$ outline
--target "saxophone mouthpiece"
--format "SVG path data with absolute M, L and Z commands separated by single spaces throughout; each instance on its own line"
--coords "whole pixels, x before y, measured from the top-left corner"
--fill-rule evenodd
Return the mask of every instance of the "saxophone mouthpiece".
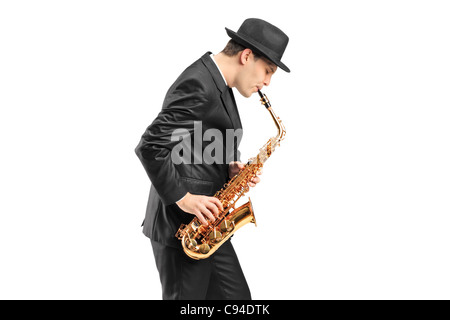
M 264 96 L 260 90 L 258 88 L 258 93 L 261 99 L 265 98 L 264 97 Z
M 270 103 L 266 95 L 264 94 L 258 89 L 258 93 L 261 99 L 260 100 L 262 105 L 266 107 L 267 109 L 271 107 Z

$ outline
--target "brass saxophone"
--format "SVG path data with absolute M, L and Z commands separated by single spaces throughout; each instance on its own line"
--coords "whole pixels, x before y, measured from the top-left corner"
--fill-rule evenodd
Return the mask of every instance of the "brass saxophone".
M 235 205 L 242 196 L 249 191 L 248 182 L 255 177 L 265 162 L 284 138 L 286 131 L 280 119 L 276 116 L 266 95 L 259 90 L 261 104 L 266 107 L 273 119 L 278 130 L 278 134 L 274 137 L 270 138 L 266 144 L 262 147 L 256 157 L 250 158 L 248 162 L 242 170 L 228 182 L 214 196 L 222 202 L 223 209 L 218 218 L 207 226 L 202 225 L 197 216 L 187 225 L 182 224 L 177 232 L 175 236 L 180 240 L 184 251 L 188 256 L 196 260 L 208 258 L 240 228 L 250 222 L 256 224 L 255 218 L 250 198 L 248 202 L 235 209 Z

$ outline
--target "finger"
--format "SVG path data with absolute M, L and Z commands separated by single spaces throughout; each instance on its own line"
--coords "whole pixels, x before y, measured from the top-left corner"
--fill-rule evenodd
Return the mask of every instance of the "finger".
M 205 206 L 202 210 L 201 213 L 202 211 L 203 216 L 212 222 L 214 222 L 216 219 L 211 211 Z
M 258 177 L 255 177 L 251 179 L 251 183 L 252 182 L 256 184 L 260 182 L 262 180 Z
M 209 209 L 211 213 L 212 212 L 215 217 L 218 218 L 219 216 L 219 210 L 214 202 L 210 201 L 212 202 L 208 202 L 204 205 L 208 208 L 206 209 Z
M 248 186 L 250 187 L 254 187 L 257 185 L 255 183 L 249 182 L 248 181 Z
M 258 175 L 261 175 L 263 171 L 263 168 L 261 168 L 259 169 L 258 170 L 256 174 Z
M 207 226 L 208 224 L 208 223 L 201 212 L 199 211 L 195 213 L 196 216 L 200 221 L 202 225 Z
M 215 197 L 211 197 L 211 200 L 216 206 L 220 211 L 223 211 L 223 207 L 221 201 Z

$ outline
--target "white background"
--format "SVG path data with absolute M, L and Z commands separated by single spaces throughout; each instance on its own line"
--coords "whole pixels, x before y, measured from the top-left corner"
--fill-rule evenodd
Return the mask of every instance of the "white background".
M 161 288 L 149 240 L 141 232 L 150 182 L 134 151 L 142 133 L 159 111 L 166 91 L 180 73 L 207 51 L 220 52 L 228 40 L 224 27 L 237 31 L 244 18 L 260 17 L 278 26 L 291 37 L 283 60 L 293 71 L 288 74 L 279 69 L 265 91 L 287 129 L 286 140 L 266 164 L 261 183 L 250 192 L 258 226 L 249 225 L 238 231 L 233 242 L 255 299 L 450 299 L 450 202 L 450 125 L 450 13 L 448 1 L 389 1 L 2 1 L 0 5 L 0 162 L 0 299 L 161 299 Z M 241 147 L 243 161 L 253 155 L 275 132 L 275 127 L 256 96 L 244 100 L 235 90 L 245 132 Z

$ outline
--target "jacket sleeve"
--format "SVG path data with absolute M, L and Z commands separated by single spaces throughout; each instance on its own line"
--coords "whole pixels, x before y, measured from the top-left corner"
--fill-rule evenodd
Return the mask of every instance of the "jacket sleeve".
M 176 145 L 180 143 L 180 135 L 176 135 L 177 132 L 185 132 L 184 136 L 188 135 L 193 136 L 194 128 L 194 121 L 198 121 L 205 112 L 208 105 L 207 91 L 204 84 L 195 77 L 180 77 L 172 86 L 169 90 L 165 98 L 161 112 L 143 134 L 139 143 L 135 150 L 137 155 L 145 169 L 153 185 L 161 198 L 164 205 L 169 205 L 174 203 L 184 197 L 188 191 L 182 182 L 179 170 L 179 164 L 175 164 L 172 160 L 171 152 Z

